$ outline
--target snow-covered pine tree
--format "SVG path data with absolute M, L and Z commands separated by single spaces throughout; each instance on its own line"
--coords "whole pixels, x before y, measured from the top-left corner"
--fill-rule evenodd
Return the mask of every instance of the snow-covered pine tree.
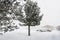
M 13 28 L 15 28 L 11 26 L 11 21 L 9 20 L 17 18 L 18 18 L 17 15 L 19 15 L 19 18 L 22 16 L 21 12 L 22 14 L 21 9 L 21 5 L 18 4 L 21 3 L 16 1 L 18 0 L 0 0 L 0 29 L 1 29 L 5 32 L 6 32 L 12 29 Z M 9 23 L 9 26 L 3 27 L 1 26 L 4 25 L 8 25 Z M 18 7 L 19 5 L 19 9 Z M 8 22 L 8 23 L 7 24 L 7 22 Z M 18 20 L 18 19 L 17 19 L 17 20 Z
M 38 15 L 40 14 L 40 7 L 38 7 L 37 2 L 34 2 L 30 0 L 23 0 L 26 1 L 25 8 L 24 6 L 25 15 L 26 15 L 24 19 L 25 26 L 28 26 L 28 36 L 30 36 L 30 26 L 33 26 L 40 25 L 40 21 L 42 20 L 43 14 L 42 15 Z

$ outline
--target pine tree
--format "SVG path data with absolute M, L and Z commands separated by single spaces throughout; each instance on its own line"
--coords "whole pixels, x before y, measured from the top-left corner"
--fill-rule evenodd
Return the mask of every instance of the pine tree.
M 43 14 L 40 16 L 39 17 L 40 9 L 37 4 L 38 3 L 28 0 L 26 3 L 24 8 L 25 14 L 26 15 L 23 21 L 24 21 L 25 24 L 24 25 L 28 26 L 28 36 L 30 36 L 30 26 L 33 26 L 40 25 L 40 21 L 42 20 Z M 27 0 L 25 0 L 25 1 L 26 1 Z
M 9 20 L 17 18 L 17 16 L 21 14 L 22 16 L 21 12 L 21 8 L 20 10 L 21 6 L 21 5 L 18 4 L 21 3 L 16 1 L 18 0 L 0 0 L 0 26 L 4 25 L 8 25 L 9 23 L 9 26 L 3 27 L 0 28 L 5 32 L 6 32 L 13 29 L 13 28 L 17 28 L 17 26 L 13 27 L 11 25 L 12 22 Z M 18 7 L 19 5 L 19 9 Z M 19 18 L 20 18 L 20 17 L 19 16 Z M 7 24 L 7 22 L 8 22 L 8 23 Z
M 38 15 L 40 14 L 40 7 L 38 7 L 37 3 L 29 0 L 25 0 L 23 1 L 27 1 L 25 5 L 24 3 L 24 6 L 20 5 L 19 6 L 20 2 L 18 2 L 15 0 L 0 0 L 0 26 L 3 25 L 4 22 L 6 26 L 7 25 L 10 24 L 10 26 L 8 26 L 0 29 L 5 29 L 2 31 L 6 32 L 10 30 L 15 30 L 13 28 L 17 29 L 15 28 L 18 26 L 13 27 L 11 26 L 11 22 L 10 20 L 13 19 L 19 20 L 21 22 L 26 23 L 22 25 L 27 26 L 28 26 L 28 36 L 30 36 L 30 26 L 33 26 L 40 25 L 40 21 L 42 20 L 43 14 L 42 15 Z M 25 16 L 22 11 L 23 10 L 23 6 L 24 8 Z M 7 22 L 8 20 L 8 24 Z M 8 17 L 8 15 L 9 15 L 9 16 Z

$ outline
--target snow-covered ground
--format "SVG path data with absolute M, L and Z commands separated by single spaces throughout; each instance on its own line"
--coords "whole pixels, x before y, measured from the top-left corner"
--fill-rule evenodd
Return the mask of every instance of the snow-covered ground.
M 33 28 L 32 26 L 31 31 L 31 36 L 28 36 L 28 34 L 27 27 L 21 27 L 21 28 L 14 31 L 5 33 L 4 35 L 0 35 L 0 40 L 60 40 L 60 32 L 55 30 L 51 32 L 37 32 L 34 26 Z

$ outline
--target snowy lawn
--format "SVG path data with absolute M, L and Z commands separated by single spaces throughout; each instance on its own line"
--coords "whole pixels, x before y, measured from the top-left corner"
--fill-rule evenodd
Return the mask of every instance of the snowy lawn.
M 60 40 L 60 32 L 55 30 L 51 32 L 38 32 L 34 29 L 31 29 L 31 36 L 28 36 L 27 32 L 27 28 L 21 27 L 23 28 L 18 29 L 14 31 L 5 33 L 4 35 L 0 35 L 0 40 Z

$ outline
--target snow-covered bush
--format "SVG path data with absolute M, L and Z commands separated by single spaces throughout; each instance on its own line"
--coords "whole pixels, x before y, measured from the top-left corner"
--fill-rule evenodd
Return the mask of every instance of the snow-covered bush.
M 60 30 L 60 26 L 57 26 L 56 28 L 59 32 Z
M 45 32 L 50 32 L 55 28 L 53 26 L 49 25 L 44 25 L 46 26 L 42 26 L 39 30 L 36 31 Z

